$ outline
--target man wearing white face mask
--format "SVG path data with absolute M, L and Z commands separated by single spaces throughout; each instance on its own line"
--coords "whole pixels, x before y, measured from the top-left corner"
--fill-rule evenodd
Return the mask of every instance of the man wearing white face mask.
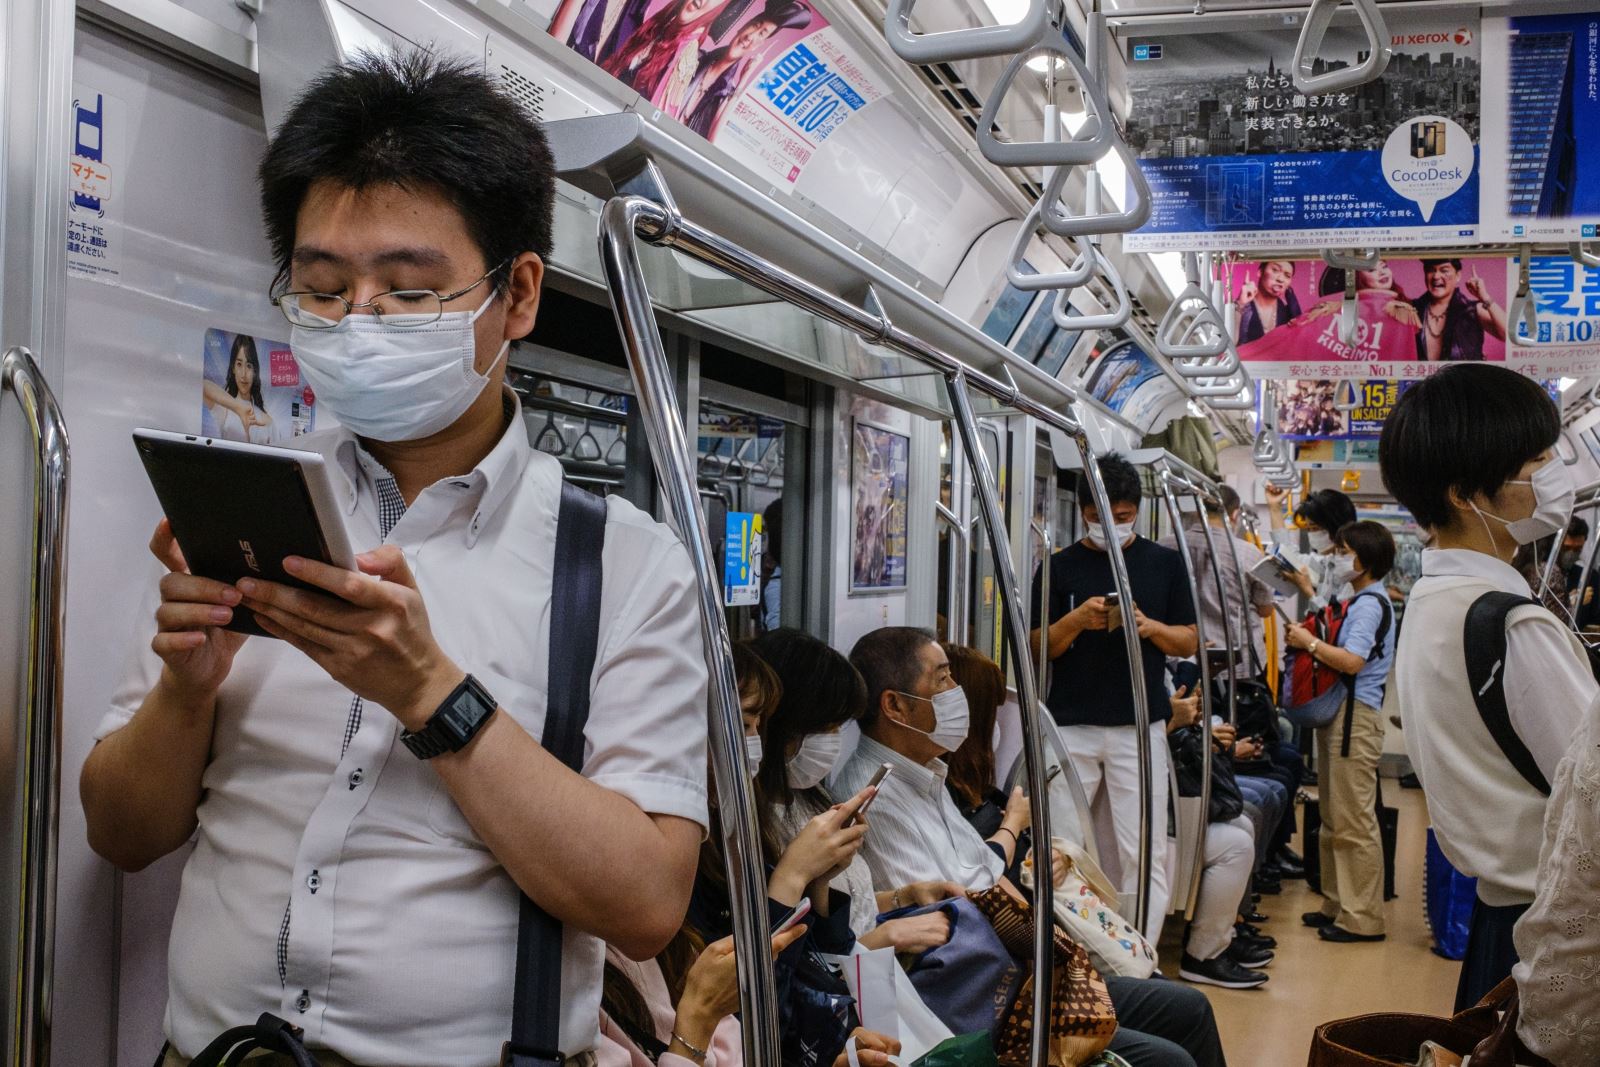
M 1428 795 L 1430 816 L 1442 848 L 1459 871 L 1478 880 L 1470 937 L 1457 996 L 1457 1006 L 1468 1006 L 1508 975 L 1517 957 L 1511 929 L 1535 897 L 1542 827 L 1550 781 L 1597 690 L 1582 647 L 1566 625 L 1534 602 L 1515 608 L 1505 617 L 1503 666 L 1497 674 L 1506 718 L 1491 731 L 1468 674 L 1494 664 L 1468 664 L 1464 644 L 1467 613 L 1483 595 L 1498 592 L 1528 598 L 1532 590 L 1509 563 L 1518 546 L 1563 529 L 1572 504 L 1571 479 L 1554 449 L 1561 426 L 1558 411 L 1541 386 L 1522 375 L 1490 365 L 1460 364 L 1411 386 L 1385 423 L 1380 443 L 1380 464 L 1386 487 L 1433 537 L 1422 558 L 1422 575 L 1410 594 L 1394 679 L 1405 722 L 1406 748 Z
M 92 846 L 123 869 L 136 870 L 193 840 L 171 935 L 165 1067 L 182 1067 L 222 1030 L 272 1011 L 298 1026 L 326 1066 L 477 1067 L 498 1061 L 511 1032 L 521 893 L 561 924 L 544 959 L 559 976 L 558 1014 L 536 1049 L 519 1047 L 513 1059 L 593 1064 L 605 942 L 640 960 L 657 953 L 681 925 L 706 824 L 706 680 L 691 567 L 675 536 L 614 496 L 604 506 L 596 663 L 580 680 L 589 698 L 580 774 L 545 748 L 552 628 L 571 624 L 554 605 L 557 515 L 565 510 L 560 464 L 533 449 L 504 373 L 509 344 L 533 330 L 550 238 L 555 179 L 542 131 L 476 64 L 416 54 L 359 58 L 318 78 L 282 121 L 259 173 L 270 241 L 282 272 L 273 290 L 307 381 L 342 426 L 295 442 L 325 455 L 361 573 L 291 559 L 284 565 L 318 592 L 247 580 L 230 587 L 189 574 L 165 523 L 151 546 L 168 572 L 150 597 L 156 632 L 116 693 L 80 782 Z M 220 630 L 238 606 L 250 607 L 273 639 Z M 550 995 L 551 972 L 533 968 L 535 988 Z
M 1091 502 L 1086 483 L 1078 491 L 1088 536 L 1052 556 L 1048 633 L 1051 679 L 1047 701 L 1091 799 L 1103 781 L 1111 804 L 1126 900 L 1137 892 L 1140 836 L 1140 783 L 1137 727 L 1124 633 L 1111 629 L 1105 595 L 1115 587 L 1101 515 Z M 1192 657 L 1198 646 L 1193 604 L 1180 554 L 1133 534 L 1143 490 L 1138 470 L 1118 455 L 1101 457 L 1098 465 L 1110 501 L 1114 534 L 1127 561 L 1135 603 L 1117 609 L 1123 623 L 1137 628 L 1149 713 L 1152 767 L 1150 808 L 1152 853 L 1150 906 L 1146 938 L 1157 941 L 1170 898 L 1166 865 L 1168 778 L 1165 724 L 1170 715 L 1165 682 L 1166 657 Z M 1033 597 L 1035 627 L 1040 626 L 1041 573 L 1035 573 Z M 1040 634 L 1036 628 L 1030 636 L 1029 649 L 1038 649 Z

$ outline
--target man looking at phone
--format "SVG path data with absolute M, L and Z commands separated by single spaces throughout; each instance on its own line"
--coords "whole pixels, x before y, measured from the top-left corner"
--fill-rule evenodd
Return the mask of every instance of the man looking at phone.
M 615 496 L 607 502 L 599 640 L 581 776 L 542 748 L 551 626 L 560 465 L 531 449 L 514 394 L 503 383 L 508 345 L 533 329 L 551 237 L 552 164 L 539 127 L 472 64 L 417 54 L 361 57 L 318 78 L 285 118 L 260 167 L 266 228 L 282 272 L 274 289 L 305 378 L 344 427 L 297 442 L 328 457 L 361 573 L 290 558 L 284 568 L 322 592 L 248 580 L 231 587 L 190 573 L 165 521 L 151 545 L 167 572 L 152 597 L 157 633 L 119 688 L 80 780 L 92 847 L 123 869 L 136 871 L 192 840 L 171 937 L 166 1065 L 183 1065 L 221 1031 L 270 1011 L 300 1027 L 323 1064 L 478 1067 L 497 1062 L 510 1030 L 520 890 L 562 923 L 559 1050 L 572 1062 L 593 1063 L 604 941 L 641 960 L 662 948 L 684 917 L 705 821 L 705 682 L 692 571 L 677 539 Z M 244 605 L 278 641 L 220 629 Z M 451 731 L 436 716 L 448 703 L 459 712 Z
M 1198 647 L 1193 607 L 1180 554 L 1134 534 L 1143 490 L 1138 469 L 1118 454 L 1101 457 L 1098 464 L 1113 514 L 1104 517 L 1092 502 L 1081 505 L 1088 536 L 1051 557 L 1048 649 L 1053 674 L 1047 701 L 1088 795 L 1093 798 L 1103 780 L 1111 803 L 1123 878 L 1120 890 L 1129 900 L 1137 893 L 1140 832 L 1140 782 L 1135 711 L 1125 637 L 1113 627 L 1123 623 L 1137 628 L 1148 703 L 1152 763 L 1150 800 L 1152 856 L 1147 938 L 1157 941 L 1170 898 L 1163 856 L 1167 831 L 1168 777 L 1164 722 L 1170 714 L 1165 683 L 1166 657 L 1193 657 Z M 1135 603 L 1108 608 L 1106 592 L 1115 586 L 1107 547 L 1114 536 L 1126 559 Z M 1039 627 L 1042 566 L 1033 579 L 1034 626 Z M 1031 633 L 1029 649 L 1039 648 L 1040 630 Z M 1089 501 L 1087 482 L 1080 484 L 1079 501 Z

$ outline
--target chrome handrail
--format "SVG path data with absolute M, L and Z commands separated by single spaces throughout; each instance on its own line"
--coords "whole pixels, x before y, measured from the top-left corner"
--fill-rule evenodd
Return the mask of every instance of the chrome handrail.
M 744 1059 L 754 1067 L 778 1067 L 780 1057 L 776 987 L 770 962 L 766 878 L 754 806 L 749 789 L 741 706 L 721 593 L 720 572 L 713 559 L 707 522 L 699 504 L 695 464 L 679 410 L 665 348 L 643 277 L 634 236 L 642 218 L 662 209 L 648 201 L 633 197 L 611 199 L 602 212 L 598 239 L 601 261 L 659 483 L 697 575 L 701 631 L 710 666 L 710 751 L 724 845 L 743 1023 Z
M 65 598 L 70 447 L 62 413 L 29 349 L 13 346 L 0 359 L 0 391 L 15 394 L 33 442 L 38 468 L 33 491 L 30 588 L 31 600 L 23 700 L 18 709 L 26 721 L 22 750 L 23 781 L 21 795 L 24 806 L 19 936 L 14 947 L 18 989 L 9 1026 L 13 1065 L 44 1067 L 50 1062 L 59 812 Z
M 638 196 L 619 196 L 607 201 L 600 215 L 602 262 L 613 296 L 628 306 L 616 312 L 632 361 L 637 350 L 664 364 L 653 315 L 633 240 L 636 235 L 717 268 L 781 300 L 937 370 L 949 380 L 961 374 L 963 399 L 968 386 L 1069 436 L 1085 459 L 1085 474 L 1101 514 L 1110 515 L 1110 502 L 1084 425 L 1022 392 L 1016 382 L 996 379 L 895 325 L 882 310 L 866 310 L 683 217 L 674 207 Z M 1142 930 L 1148 910 L 1151 866 L 1151 765 L 1149 708 L 1137 633 L 1133 627 L 1124 627 L 1130 683 L 1134 696 L 1142 790 L 1140 801 L 1141 834 L 1136 920 Z M 1026 667 L 1016 673 L 1023 690 L 1021 703 L 1035 833 L 1048 831 L 1048 792 L 1039 705 Z M 1125 603 L 1134 603 L 1126 561 L 1114 538 L 1111 557 L 1114 583 Z M 1016 632 L 1022 598 L 1015 587 L 1000 590 L 1019 610 L 1009 612 L 1013 656 L 1028 647 L 1028 631 Z M 1047 988 L 1052 944 L 1041 935 L 1035 941 L 1036 990 Z M 1041 914 L 1052 910 L 1051 879 L 1042 873 L 1037 880 L 1036 906 Z M 1031 1063 L 1047 1067 L 1046 1026 L 1034 1029 Z M 1006 352 L 1005 361 L 1025 381 L 1041 377 L 1037 369 Z M 1002 518 L 998 537 L 991 533 L 991 551 L 1010 553 Z M 736 766 L 743 767 L 741 742 Z

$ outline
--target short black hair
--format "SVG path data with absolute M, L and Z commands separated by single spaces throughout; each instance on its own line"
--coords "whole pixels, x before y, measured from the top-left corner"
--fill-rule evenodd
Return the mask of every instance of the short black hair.
M 788 804 L 794 793 L 787 781 L 785 756 L 789 743 L 860 718 L 865 710 L 865 688 L 861 676 L 847 658 L 817 638 L 793 628 L 779 628 L 748 641 L 749 648 L 770 667 L 782 689 L 776 708 L 762 726 L 764 758 L 755 778 L 764 796 L 774 803 Z
M 1561 427 L 1559 411 L 1543 387 L 1522 374 L 1488 363 L 1454 363 L 1407 388 L 1383 424 L 1379 444 L 1379 467 L 1386 488 L 1425 529 L 1449 529 L 1456 517 L 1449 500 L 1452 489 L 1466 499 L 1480 494 L 1493 498 L 1529 461 L 1556 443 Z
M 1356 520 L 1356 511 L 1353 503 L 1347 495 L 1337 490 L 1323 489 L 1309 494 L 1295 510 L 1295 515 L 1306 522 L 1311 523 L 1331 535 Z
M 1421 265 L 1424 273 L 1431 271 L 1435 266 L 1447 263 L 1453 266 L 1458 273 L 1462 270 L 1462 260 L 1458 258 L 1433 258 L 1421 260 Z
M 468 59 L 443 57 L 423 48 L 392 54 L 364 52 L 318 76 L 293 104 L 270 143 L 258 171 L 266 233 L 281 277 L 287 271 L 294 245 L 297 217 L 309 189 L 322 180 L 355 190 L 384 185 L 441 194 L 459 210 L 488 267 L 496 270 L 494 284 L 503 290 L 509 279 L 508 261 L 529 250 L 548 262 L 551 254 L 555 182 L 553 160 L 539 123 Z
M 1219 487 L 1219 491 L 1225 511 L 1229 513 L 1239 511 L 1242 507 L 1242 501 L 1237 491 L 1231 485 L 1223 484 Z
M 923 670 L 919 654 L 925 646 L 938 643 L 932 630 L 914 627 L 884 627 L 869 633 L 858 640 L 848 656 L 865 682 L 867 709 L 861 720 L 863 728 L 874 726 L 880 714 L 881 698 L 885 692 L 909 692 L 919 679 Z
M 1126 503 L 1138 504 L 1143 498 L 1143 482 L 1138 468 L 1119 453 L 1112 452 L 1098 458 L 1097 466 L 1111 504 Z M 1086 476 L 1080 474 L 1078 491 L 1080 506 L 1097 506 Z
M 1566 535 L 1568 537 L 1577 537 L 1586 539 L 1589 533 L 1589 526 L 1584 518 L 1577 516 L 1573 516 L 1569 522 Z
M 1383 580 L 1393 568 L 1396 554 L 1395 542 L 1389 530 L 1377 521 L 1363 520 L 1348 524 L 1338 530 L 1336 540 L 1351 552 L 1365 571 L 1375 580 Z

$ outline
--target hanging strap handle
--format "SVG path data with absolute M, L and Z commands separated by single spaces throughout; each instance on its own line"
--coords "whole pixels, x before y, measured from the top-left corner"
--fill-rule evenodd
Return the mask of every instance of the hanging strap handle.
M 541 745 L 574 772 L 581 772 L 586 722 L 590 711 L 590 685 L 597 654 L 603 573 L 601 559 L 606 521 L 605 500 L 563 480 L 557 529 L 551 611 L 547 710 Z M 520 903 L 511 1039 L 502 1049 L 501 1067 L 558 1067 L 566 1060 L 560 1049 L 562 924 L 523 894 Z

